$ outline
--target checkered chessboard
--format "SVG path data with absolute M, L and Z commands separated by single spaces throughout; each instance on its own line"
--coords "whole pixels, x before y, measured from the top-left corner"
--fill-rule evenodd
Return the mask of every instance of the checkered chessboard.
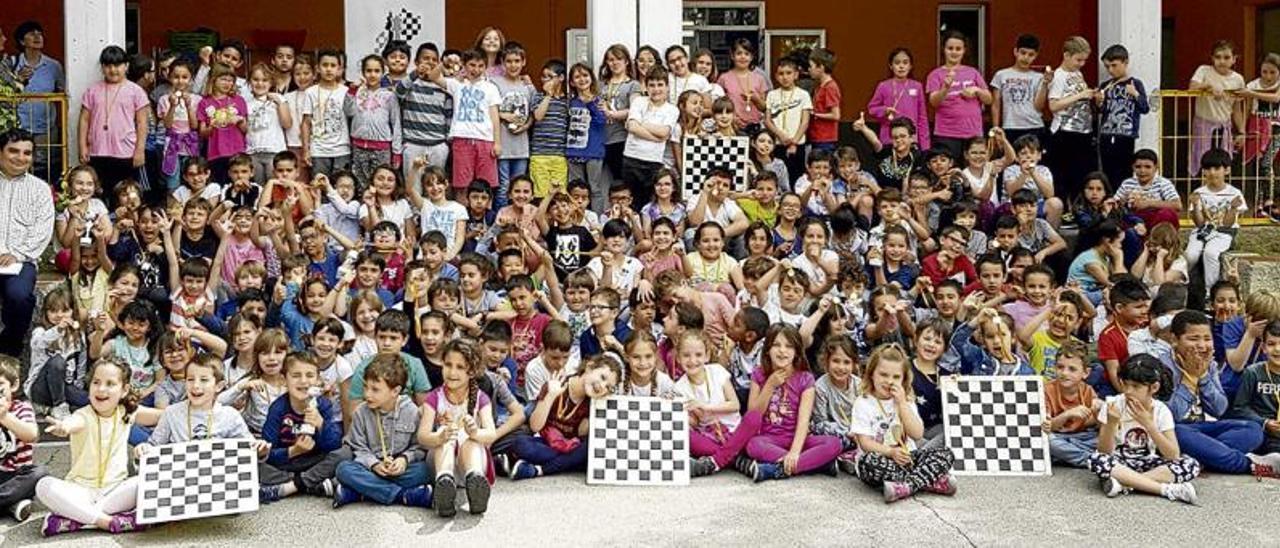
M 140 486 L 137 497 L 137 518 L 140 523 L 154 523 L 175 521 L 254 511 L 258 510 L 258 459 L 252 440 L 205 440 L 159 446 L 143 457 L 139 465 Z
M 389 11 L 386 15 L 383 31 L 378 34 L 374 51 L 381 52 L 390 41 L 400 40 L 413 44 L 415 39 L 422 29 L 422 17 L 406 8 L 401 8 L 399 12 Z
M 749 189 L 750 142 L 748 137 L 711 136 L 707 137 L 684 136 L 682 145 L 681 196 L 690 207 L 695 203 L 702 189 L 706 174 L 712 167 L 726 166 L 733 174 L 732 191 L 745 191 Z
M 590 416 L 588 474 L 588 484 L 643 485 L 687 485 L 689 481 L 689 439 L 687 415 L 681 402 L 649 397 L 612 396 L 608 398 L 593 400 Z
M 1048 434 L 1041 429 L 1045 411 L 1041 377 L 1035 376 L 999 376 L 987 377 L 965 376 L 961 377 L 944 377 L 942 385 L 945 439 L 954 456 L 953 472 L 958 475 L 1051 475 Z

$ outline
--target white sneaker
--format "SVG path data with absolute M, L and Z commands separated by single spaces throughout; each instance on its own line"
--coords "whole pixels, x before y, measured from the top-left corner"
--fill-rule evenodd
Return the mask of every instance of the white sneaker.
M 1198 499 L 1196 491 L 1192 483 L 1171 483 L 1165 484 L 1162 488 L 1162 494 L 1170 500 L 1184 502 L 1193 505 L 1197 505 Z
M 52 408 L 49 413 L 52 418 L 60 421 L 65 419 L 71 415 L 71 411 L 68 404 L 64 402 Z
M 1124 487 L 1119 481 L 1114 478 L 1109 478 L 1101 482 L 1101 488 L 1108 498 L 1113 498 L 1128 494 L 1131 490 Z
M 18 523 L 22 523 L 31 517 L 32 509 L 32 501 L 29 499 L 21 499 L 10 507 L 10 513 Z

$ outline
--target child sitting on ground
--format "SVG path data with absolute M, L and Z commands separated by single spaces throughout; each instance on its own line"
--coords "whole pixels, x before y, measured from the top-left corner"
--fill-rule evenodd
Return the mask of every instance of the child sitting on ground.
M 1200 474 L 1200 464 L 1194 459 L 1181 453 L 1174 429 L 1173 415 L 1165 404 L 1154 397 L 1161 389 L 1161 362 L 1148 354 L 1138 354 L 1128 358 L 1120 368 L 1119 379 L 1123 384 L 1122 393 L 1108 398 L 1097 413 L 1097 421 L 1101 424 L 1096 451 L 1089 458 L 1089 469 L 1102 479 L 1103 492 L 1109 497 L 1116 497 L 1135 489 L 1142 492 L 1192 504 L 1197 502 L 1196 490 L 1190 482 Z
M 309 351 L 289 353 L 284 362 L 287 391 L 286 395 L 275 400 L 269 408 L 262 432 L 263 440 L 272 446 L 265 462 L 259 462 L 259 497 L 262 502 L 273 502 L 300 492 L 318 496 L 333 497 L 333 476 L 339 463 L 351 458 L 351 452 L 342 445 L 341 409 L 329 398 L 324 396 L 318 356 Z
M 350 503 L 368 499 L 384 505 L 397 504 L 428 509 L 432 503 L 432 489 L 428 484 L 429 467 L 424 461 L 426 452 L 416 443 L 420 411 L 414 400 L 401 393 L 408 380 L 407 368 L 402 358 L 394 353 L 385 352 L 377 354 L 363 371 L 362 403 L 354 411 L 344 443 L 353 454 L 353 460 L 340 462 L 336 470 L 338 484 L 334 490 L 333 507 L 337 508 Z
M 1088 349 L 1084 343 L 1074 339 L 1063 344 L 1057 353 L 1057 378 L 1046 383 L 1044 389 L 1047 415 L 1042 429 L 1050 434 L 1050 452 L 1054 461 L 1074 467 L 1082 468 L 1088 466 L 1089 458 L 1096 450 L 1098 436 L 1096 415 L 1102 404 L 1091 387 L 1084 382 L 1089 370 L 1086 364 Z

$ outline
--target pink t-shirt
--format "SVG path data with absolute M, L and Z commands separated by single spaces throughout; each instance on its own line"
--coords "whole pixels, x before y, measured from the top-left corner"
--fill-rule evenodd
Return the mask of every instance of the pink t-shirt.
M 249 113 L 246 101 L 239 94 L 220 98 L 205 96 L 198 105 L 198 119 L 201 124 L 210 123 L 214 120 L 224 120 L 227 125 L 221 128 L 215 127 L 207 140 L 207 159 L 212 160 L 233 156 L 246 150 L 246 143 L 245 134 L 240 129 L 237 123 L 231 121 L 237 118 L 247 118 Z
M 705 334 L 710 340 L 716 342 L 721 341 L 730 326 L 736 313 L 734 302 L 729 300 L 725 295 L 717 291 L 705 291 L 701 292 Z
M 760 109 L 753 105 L 748 106 L 743 94 L 747 89 L 753 89 L 758 97 L 763 99 L 768 91 L 768 86 L 761 74 L 750 70 L 746 76 L 738 76 L 733 70 L 721 74 L 716 83 L 724 89 L 727 96 L 733 101 L 735 113 L 738 119 L 747 124 L 757 124 L 761 122 L 763 114 Z
M 977 137 L 983 135 L 982 105 L 978 97 L 966 98 L 960 93 L 967 87 L 977 87 L 984 90 L 989 89 L 982 75 L 973 67 L 962 65 L 957 67 L 953 82 L 942 103 L 936 108 L 934 122 L 934 135 L 939 137 L 960 138 Z M 942 88 L 948 69 L 940 66 L 929 73 L 926 84 L 926 92 L 930 94 Z
M 238 290 L 235 278 L 235 272 L 241 265 L 250 260 L 256 260 L 266 268 L 266 256 L 262 249 L 255 245 L 249 237 L 238 241 L 236 237 L 228 236 L 221 275 L 223 279 L 234 288 Z
M 808 371 L 795 371 L 785 384 L 777 388 L 773 393 L 766 407 L 760 432 L 763 435 L 794 435 L 797 425 L 801 398 L 804 392 L 815 384 L 815 379 L 812 373 Z M 763 367 L 758 367 L 753 372 L 751 378 L 753 383 L 761 387 L 765 385 L 767 378 Z
M 132 158 L 137 146 L 136 113 L 150 105 L 149 99 L 145 91 L 135 83 L 128 81 L 117 84 L 111 84 L 101 81 L 92 85 L 82 96 L 82 105 L 89 113 L 89 155 L 99 157 L 122 158 Z
M 518 318 L 511 318 L 513 358 L 517 365 L 517 387 L 523 389 L 525 368 L 532 359 L 540 354 L 542 350 L 542 335 L 543 331 L 551 319 L 547 314 L 537 313 L 527 319 Z

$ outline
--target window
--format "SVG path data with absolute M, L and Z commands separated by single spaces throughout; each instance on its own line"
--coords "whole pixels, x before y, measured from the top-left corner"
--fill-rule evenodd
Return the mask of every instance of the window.
M 125 48 L 128 53 L 132 54 L 136 54 L 140 53 L 140 9 L 138 4 L 134 3 L 127 3 L 125 9 Z
M 942 35 L 950 31 L 958 31 L 966 37 L 968 45 L 965 63 L 976 67 L 981 74 L 986 74 L 986 31 L 985 6 L 977 5 L 939 5 L 938 20 L 939 39 L 936 50 L 937 66 L 942 66 Z
M 718 71 L 728 71 L 731 65 L 731 46 L 738 38 L 745 38 L 751 42 L 757 51 L 757 59 L 762 59 L 761 36 L 764 25 L 764 3 L 759 1 L 747 2 L 684 2 L 683 15 L 683 45 L 688 49 L 691 56 L 698 50 L 704 48 L 709 49 L 715 55 Z

